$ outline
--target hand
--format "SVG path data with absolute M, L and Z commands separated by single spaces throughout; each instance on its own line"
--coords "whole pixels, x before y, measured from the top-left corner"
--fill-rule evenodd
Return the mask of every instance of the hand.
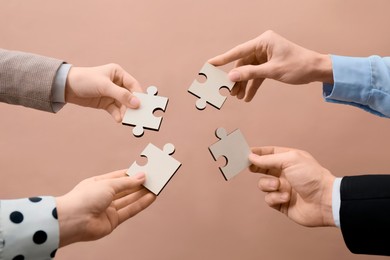
M 103 237 L 111 233 L 115 228 L 126 220 L 132 217 L 150 205 L 155 200 L 156 196 L 141 186 L 145 179 L 144 173 L 133 177 L 126 176 L 124 169 L 114 172 L 86 179 L 81 182 L 71 191 L 63 196 L 56 198 L 58 218 L 60 230 L 60 248 L 75 242 L 95 240 Z
M 283 213 L 292 220 L 301 225 L 310 227 L 325 226 L 335 226 L 332 211 L 332 196 L 333 184 L 335 177 L 326 169 L 321 166 L 309 153 L 302 151 L 288 148 L 274 147 L 261 147 L 253 149 L 249 159 L 252 163 L 250 170 L 254 172 L 267 174 L 259 179 L 259 187 L 262 191 L 267 192 L 265 199 L 266 203 L 271 207 Z
M 118 65 L 114 64 L 109 64 L 97 67 L 73 67 L 70 69 L 66 83 L 65 92 L 65 101 L 71 103 L 83 106 L 101 109 L 105 109 L 117 122 L 121 122 L 127 107 L 132 108 L 138 108 L 140 103 L 138 99 L 131 92 L 142 92 L 140 84 L 129 74 Z
M 229 76 L 230 80 L 237 82 L 230 94 L 240 99 L 245 98 L 247 102 L 251 101 L 260 86 L 266 78 L 277 80 L 289 84 L 304 84 L 316 81 L 333 83 L 333 76 L 331 59 L 328 55 L 324 55 L 301 47 L 289 41 L 277 34 L 271 31 L 267 31 L 256 38 L 240 45 L 230 50 L 223 54 L 210 59 L 208 62 L 216 66 L 224 65 L 233 61 L 236 61 L 234 69 L 230 71 Z M 252 80 L 249 86 L 247 91 L 247 83 Z

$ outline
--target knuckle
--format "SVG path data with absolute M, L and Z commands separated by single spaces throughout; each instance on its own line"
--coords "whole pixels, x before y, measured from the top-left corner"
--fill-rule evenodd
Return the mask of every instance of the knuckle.
M 121 78 L 121 76 L 123 73 L 123 69 L 119 64 L 115 63 L 110 63 L 106 65 L 108 70 L 109 71 L 110 71 L 111 77 L 115 82 L 117 77 Z
M 299 161 L 302 157 L 302 152 L 298 150 L 293 150 L 288 152 L 291 160 L 294 161 Z
M 267 30 L 259 36 L 260 40 L 261 38 L 264 39 L 268 39 L 272 38 L 275 34 L 275 32 L 274 31 L 269 29 L 270 30 Z
M 265 199 L 264 197 L 266 203 L 270 206 L 271 206 L 271 207 L 275 205 L 274 196 L 273 198 L 273 193 L 268 193 L 265 197 Z
M 115 70 L 117 69 L 121 69 L 121 66 L 119 64 L 115 63 L 110 63 L 106 65 L 108 66 L 108 67 Z

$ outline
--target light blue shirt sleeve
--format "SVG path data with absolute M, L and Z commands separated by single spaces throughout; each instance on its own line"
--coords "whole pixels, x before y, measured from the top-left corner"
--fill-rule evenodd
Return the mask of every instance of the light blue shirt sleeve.
M 340 216 L 339 211 L 340 213 L 341 200 L 340 193 L 340 189 L 342 178 L 336 178 L 333 184 L 332 197 L 332 208 L 333 218 L 336 226 L 339 227 L 340 227 Z
M 54 112 L 58 112 L 65 104 L 65 92 L 66 80 L 70 69 L 72 65 L 64 63 L 59 68 L 54 79 L 52 90 L 52 107 Z
M 390 117 L 390 57 L 369 56 L 365 58 L 331 55 L 333 67 L 334 85 L 323 83 L 323 94 L 326 101 L 336 103 L 346 104 L 355 106 L 382 117 Z

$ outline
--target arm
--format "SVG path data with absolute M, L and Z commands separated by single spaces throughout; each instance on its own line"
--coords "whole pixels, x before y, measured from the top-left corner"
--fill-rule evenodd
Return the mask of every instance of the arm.
M 365 58 L 359 58 L 320 54 L 302 47 L 289 41 L 272 31 L 268 31 L 254 39 L 237 46 L 223 54 L 210 59 L 209 62 L 217 66 L 236 61 L 235 68 L 228 73 L 231 80 L 237 82 L 231 93 L 241 99 L 245 97 L 245 101 L 251 101 L 264 80 L 268 78 L 290 84 L 304 84 L 312 82 L 322 82 L 325 101 L 353 105 L 380 116 L 390 117 L 390 58 L 383 58 L 376 56 Z
M 10 200 L 4 200 L 0 201 L 0 259 L 49 259 L 54 257 L 59 243 L 59 230 L 56 212 L 56 203 L 54 197 L 42 196 L 22 199 Z
M 390 255 L 389 243 L 390 225 L 390 175 L 365 175 L 359 176 L 344 177 L 341 183 L 341 197 L 340 220 L 341 228 L 345 242 L 351 252 L 359 254 Z
M 51 101 L 51 91 L 56 72 L 63 62 L 64 61 L 32 54 L 14 51 L 9 51 L 0 49 L 0 101 L 12 104 L 20 105 L 46 111 L 53 112 Z
M 230 71 L 229 76 L 230 80 L 237 82 L 231 94 L 236 95 L 240 99 L 245 97 L 245 101 L 250 102 L 263 82 L 267 78 L 290 84 L 305 84 L 317 81 L 322 82 L 333 83 L 333 76 L 331 59 L 328 55 L 309 50 L 289 41 L 272 31 L 267 31 L 256 38 L 233 48 L 225 53 L 212 58 L 208 62 L 214 65 L 219 66 L 235 61 L 235 68 Z
M 254 153 L 250 155 L 251 164 L 250 171 L 266 174 L 259 179 L 259 188 L 267 194 L 264 199 L 269 206 L 283 213 L 292 220 L 301 225 L 310 227 L 327 226 L 333 226 L 340 224 L 345 243 L 351 252 L 361 254 L 390 255 L 390 250 L 388 246 L 390 229 L 390 175 L 372 175 L 343 177 L 340 185 L 340 179 L 336 180 L 334 176 L 326 169 L 321 166 L 311 155 L 306 152 L 289 148 L 273 147 L 261 147 L 252 149 Z M 340 207 L 336 205 L 335 195 L 340 195 L 341 201 Z M 340 223 L 335 223 L 339 217 Z
M 65 102 L 83 106 L 106 110 L 116 121 L 120 122 L 125 112 L 126 108 L 139 108 L 139 100 L 132 94 L 133 90 L 141 93 L 142 89 L 138 81 L 116 64 L 111 64 L 95 67 L 74 67 L 69 65 L 63 66 L 64 62 L 60 60 L 22 52 L 10 51 L 0 49 L 0 102 L 4 102 L 12 104 L 21 105 L 50 112 L 57 112 Z
M 146 180 L 144 174 L 140 174 L 134 177 L 128 177 L 123 170 L 87 179 L 81 182 L 70 192 L 60 197 L 37 197 L 26 199 L 0 201 L 0 259 L 25 259 L 49 259 L 54 258 L 57 248 L 65 246 L 75 242 L 95 240 L 110 234 L 117 226 L 149 206 L 155 199 L 154 195 L 140 185 Z
M 382 58 L 378 56 L 371 56 L 366 58 L 348 57 L 332 55 L 332 59 L 334 80 L 334 84 L 323 83 L 323 87 L 324 97 L 326 101 L 336 103 L 346 104 L 355 106 L 377 115 L 385 117 L 390 117 L 390 57 Z

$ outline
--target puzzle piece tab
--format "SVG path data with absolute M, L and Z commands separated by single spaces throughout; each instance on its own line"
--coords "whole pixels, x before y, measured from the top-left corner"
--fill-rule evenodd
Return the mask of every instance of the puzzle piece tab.
M 175 148 L 173 144 L 168 143 L 164 145 L 163 151 L 158 148 L 152 144 L 150 142 L 141 154 L 142 157 L 146 157 L 148 160 L 147 164 L 143 166 L 139 166 L 135 161 L 127 171 L 128 176 L 132 176 L 140 172 L 144 172 L 146 176 L 146 180 L 143 185 L 152 192 L 157 195 L 158 195 L 165 186 L 180 167 L 181 163 L 172 157 L 170 156 L 175 152 Z
M 165 111 L 168 102 L 168 98 L 159 96 L 157 96 L 158 88 L 154 86 L 150 86 L 147 90 L 147 94 L 138 92 L 135 92 L 134 95 L 139 98 L 141 103 L 139 109 L 127 109 L 121 124 L 127 125 L 134 126 L 133 131 L 134 136 L 141 137 L 144 133 L 144 129 L 156 130 L 158 131 L 160 127 L 162 121 L 162 117 L 157 117 L 152 114 L 157 110 Z
M 187 90 L 192 94 L 200 98 L 196 102 L 196 106 L 199 110 L 203 110 L 206 106 L 206 102 L 210 104 L 218 109 L 220 109 L 225 101 L 226 100 L 226 96 L 221 95 L 219 91 L 223 87 L 228 89 L 231 91 L 235 83 L 229 80 L 227 73 L 208 63 L 205 63 L 201 70 L 198 74 L 205 76 L 207 80 L 203 83 L 199 83 L 196 79 Z
M 223 175 L 225 180 L 229 180 L 243 170 L 251 165 L 248 157 L 251 151 L 243 135 L 239 129 L 238 129 L 227 135 L 225 128 L 218 128 L 215 133 L 220 140 L 208 147 L 215 161 L 222 156 L 226 158 L 226 165 L 219 168 Z

